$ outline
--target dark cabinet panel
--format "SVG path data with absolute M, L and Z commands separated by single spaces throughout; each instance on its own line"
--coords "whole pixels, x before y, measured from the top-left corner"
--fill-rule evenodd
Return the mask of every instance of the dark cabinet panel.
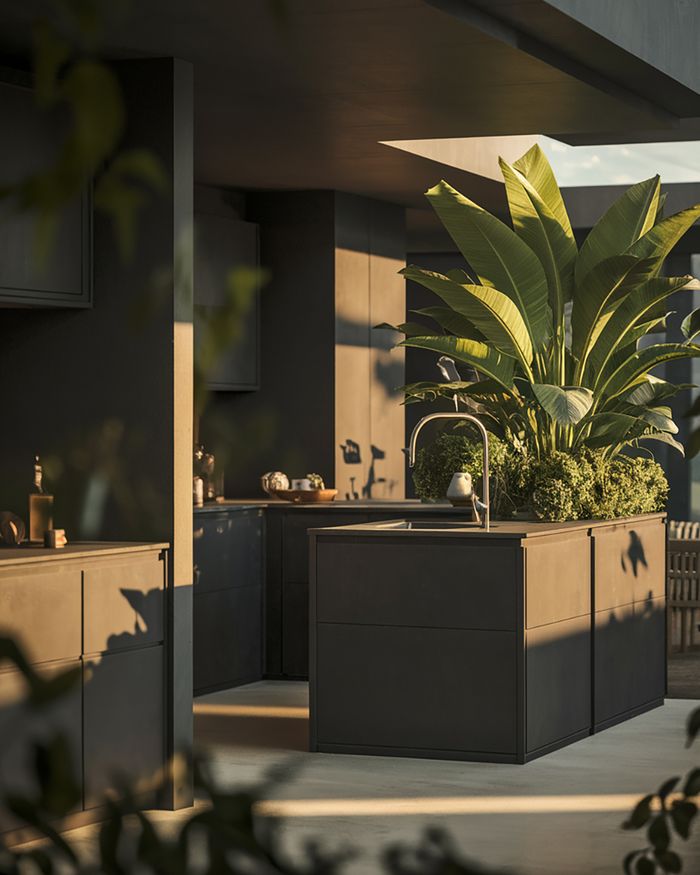
M 237 510 L 195 514 L 194 529 L 195 594 L 223 589 L 261 584 L 263 557 L 263 519 L 261 510 Z
M 282 556 L 283 578 L 285 582 L 309 582 L 309 546 L 308 529 L 358 524 L 368 522 L 368 515 L 361 513 L 345 513 L 333 511 L 319 512 L 298 509 L 288 511 L 284 514 Z
M 195 307 L 195 346 L 198 351 L 206 341 L 205 326 L 208 319 L 226 318 L 225 312 L 228 298 L 228 285 L 232 269 L 240 267 L 257 268 L 259 261 L 258 226 L 235 217 L 197 213 L 195 219 L 194 299 Z M 251 390 L 259 388 L 259 296 L 256 290 L 249 308 L 245 313 L 236 336 L 207 375 L 208 388 L 216 390 Z
M 262 588 L 257 585 L 197 594 L 194 599 L 194 684 L 195 694 L 254 681 L 260 679 L 262 670 Z
M 164 631 L 165 562 L 156 553 L 144 559 L 122 563 L 104 563 L 86 568 L 84 575 L 84 653 L 92 653 L 132 648 L 163 641 Z
M 262 638 L 263 546 L 264 518 L 259 509 L 246 510 L 237 508 L 218 512 L 194 513 L 194 546 L 195 568 L 193 641 L 194 645 L 194 684 L 195 694 L 260 679 L 262 672 Z
M 315 719 L 318 744 L 353 745 L 391 752 L 418 750 L 501 754 L 516 755 L 516 723 L 513 702 L 516 692 L 516 633 L 472 630 L 317 624 L 316 697 Z
M 18 671 L 1 671 L 0 676 L 0 782 L 3 792 L 34 793 L 38 790 L 34 776 L 33 759 L 33 744 L 39 741 L 47 741 L 59 733 L 67 739 L 71 753 L 71 769 L 76 781 L 82 787 L 82 686 L 80 681 L 72 691 L 41 712 L 28 708 L 23 702 L 26 692 L 24 677 Z M 78 660 L 38 667 L 39 673 L 47 677 L 73 668 L 80 670 L 81 664 Z M 21 825 L 0 805 L 0 833 Z
M 591 632 L 590 613 L 586 615 L 536 628 L 527 632 L 526 645 L 526 752 L 531 753 L 560 740 L 588 730 L 591 723 Z
M 115 777 L 139 781 L 139 788 L 147 789 L 165 762 L 164 708 L 165 696 L 163 646 L 112 654 L 86 661 L 84 693 L 84 756 L 85 808 L 97 806 L 104 794 L 115 789 Z
M 387 550 L 387 539 L 352 540 L 340 538 L 335 541 L 319 540 L 316 559 L 319 574 L 326 583 L 318 594 L 316 609 L 319 622 L 345 621 L 350 623 L 515 630 L 516 626 L 515 593 L 516 549 L 511 545 L 487 547 L 462 545 L 448 540 L 437 553 L 433 541 L 414 539 L 401 541 L 401 550 Z
M 35 217 L 29 212 L 18 212 L 10 202 L 0 204 L 0 222 L 3 230 L 0 239 L 0 306 L 85 307 L 91 303 L 91 199 L 88 193 L 65 207 L 59 215 L 53 249 L 43 263 L 37 255 Z M 44 169 L 55 160 L 55 153 L 65 133 L 61 118 L 37 111 L 32 89 L 0 83 L 0 113 L 4 119 L 11 119 L 13 123 L 3 125 L 3 133 L 0 139 L 0 185 L 14 183 L 32 173 Z
M 304 678 L 308 676 L 309 664 L 309 587 L 308 583 L 285 583 L 283 594 L 282 659 L 283 672 L 285 676 L 296 678 Z

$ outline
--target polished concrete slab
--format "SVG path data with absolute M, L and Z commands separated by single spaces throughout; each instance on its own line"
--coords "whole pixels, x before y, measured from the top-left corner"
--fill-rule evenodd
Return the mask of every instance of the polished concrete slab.
M 361 849 L 363 856 L 347 866 L 348 875 L 378 872 L 378 852 L 390 842 L 415 842 L 427 825 L 437 824 L 450 831 L 464 854 L 487 865 L 508 867 L 524 875 L 619 872 L 625 852 L 642 844 L 642 834 L 622 832 L 619 825 L 638 797 L 656 788 L 667 776 L 684 773 L 700 760 L 700 743 L 688 751 L 684 746 L 684 723 L 694 701 L 668 700 L 665 706 L 526 765 L 505 765 L 306 753 L 308 689 L 305 683 L 263 682 L 195 699 L 195 733 L 198 744 L 209 751 L 220 782 L 242 784 L 258 780 L 270 767 L 292 762 L 297 768 L 263 805 L 262 814 L 283 816 L 285 845 L 294 856 L 305 839 L 316 836 L 328 847 L 348 845 Z M 683 847 L 686 872 L 700 870 L 700 832 Z M 94 846 L 96 827 L 87 827 L 70 834 L 89 857 Z M 188 813 L 157 812 L 155 817 L 165 830 L 173 829 Z

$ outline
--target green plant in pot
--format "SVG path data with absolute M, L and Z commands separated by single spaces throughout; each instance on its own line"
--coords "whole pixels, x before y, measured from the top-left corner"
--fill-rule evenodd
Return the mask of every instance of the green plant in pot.
M 653 335 L 664 328 L 671 294 L 700 287 L 691 276 L 669 277 L 661 275 L 664 260 L 685 232 L 700 218 L 700 204 L 667 217 L 662 216 L 663 197 L 658 176 L 633 185 L 609 208 L 578 248 L 556 178 L 542 150 L 536 145 L 512 165 L 500 159 L 512 222 L 512 228 L 442 181 L 427 192 L 428 200 L 464 257 L 467 269 L 438 273 L 409 265 L 402 274 L 436 294 L 436 305 L 416 312 L 420 320 L 394 327 L 406 336 L 400 345 L 431 350 L 476 373 L 476 378 L 443 383 L 425 382 L 405 386 L 406 403 L 457 395 L 473 408 L 491 434 L 505 444 L 506 467 L 517 473 L 519 495 L 542 519 L 624 516 L 637 507 L 660 509 L 665 499 L 665 482 L 652 458 L 634 460 L 629 456 L 662 441 L 683 453 L 668 401 L 686 386 L 669 383 L 652 373 L 659 366 L 674 360 L 700 356 L 700 347 L 694 343 L 700 321 L 697 310 L 684 322 L 685 342 L 654 342 Z M 654 494 L 626 502 L 619 481 L 633 484 L 643 478 Z M 565 486 L 572 500 L 555 500 Z

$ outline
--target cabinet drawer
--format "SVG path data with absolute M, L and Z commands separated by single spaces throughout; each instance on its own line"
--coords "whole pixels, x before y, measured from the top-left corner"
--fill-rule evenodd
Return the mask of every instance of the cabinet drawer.
M 96 807 L 105 793 L 115 790 L 115 778 L 139 782 L 139 791 L 145 792 L 155 786 L 158 771 L 162 769 L 165 761 L 164 721 L 165 699 L 163 646 L 156 646 L 137 651 L 109 654 L 86 662 L 84 694 L 84 752 L 85 808 Z
M 194 606 L 193 645 L 194 649 L 194 688 L 197 692 L 227 685 L 231 686 L 260 679 L 262 672 L 262 587 L 247 587 L 194 595 Z
M 84 652 L 91 653 L 127 649 L 163 641 L 165 569 L 164 561 L 154 553 L 152 557 L 126 562 L 103 564 L 88 567 L 84 573 Z
M 195 514 L 194 527 L 195 592 L 200 593 L 238 587 L 262 585 L 262 519 L 259 511 L 235 511 L 231 512 Z
M 34 795 L 38 790 L 34 767 L 33 743 L 49 741 L 55 734 L 60 733 L 67 739 L 71 756 L 70 769 L 74 779 L 82 791 L 82 677 L 75 687 L 51 705 L 39 710 L 27 708 L 23 703 L 27 692 L 24 677 L 17 671 L 11 670 L 0 673 L 0 740 L 0 771 L 2 792 Z M 49 677 L 69 669 L 80 668 L 80 660 L 39 666 L 39 674 Z M 0 832 L 16 828 L 22 825 L 0 805 Z M 81 808 L 82 798 L 76 807 Z
M 514 630 L 516 622 L 516 549 L 512 546 L 476 547 L 444 540 L 437 547 L 434 541 L 400 538 L 367 539 L 362 543 L 344 536 L 334 539 L 324 537 L 317 540 L 318 585 L 316 595 L 317 621 L 397 626 L 412 626 L 475 629 Z
M 81 572 L 79 567 L 65 568 L 38 573 L 35 568 L 25 573 L 0 574 L 0 634 L 15 637 L 25 649 L 31 662 L 35 663 L 80 657 L 81 651 Z
M 585 532 L 580 536 L 560 541 L 547 539 L 527 545 L 525 551 L 526 587 L 526 626 L 530 629 L 544 625 L 590 614 L 591 598 L 591 553 L 590 540 Z
M 659 519 L 647 522 L 629 523 L 594 529 L 592 536 L 595 554 L 595 611 L 605 610 L 649 598 L 657 598 L 665 595 L 665 527 Z
M 516 753 L 516 635 L 509 632 L 392 628 L 319 624 L 317 632 L 316 688 L 316 727 L 318 743 L 386 748 L 388 756 L 392 749 L 428 749 L 436 751 Z
M 282 550 L 283 566 L 283 580 L 297 583 L 309 581 L 309 550 L 308 529 L 352 525 L 367 522 L 367 515 L 360 513 L 341 513 L 330 511 L 325 513 L 309 512 L 304 509 L 287 512 L 284 518 L 283 525 L 283 546 Z

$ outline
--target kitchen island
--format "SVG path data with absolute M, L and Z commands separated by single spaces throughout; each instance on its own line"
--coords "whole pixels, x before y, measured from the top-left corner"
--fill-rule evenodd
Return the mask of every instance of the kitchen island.
M 527 523 L 493 522 L 489 533 L 476 526 L 444 520 L 389 521 L 311 530 L 310 647 L 311 750 L 330 752 L 523 763 L 663 703 L 665 686 L 665 519 L 663 513 L 607 522 Z

